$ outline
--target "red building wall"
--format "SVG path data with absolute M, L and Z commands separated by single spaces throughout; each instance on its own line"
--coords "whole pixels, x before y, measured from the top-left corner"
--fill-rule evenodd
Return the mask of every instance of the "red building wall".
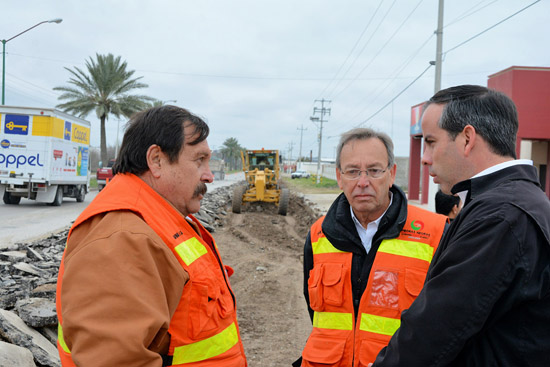
M 495 74 L 489 76 L 488 87 L 494 89 L 501 91 L 513 99 L 517 107 L 519 120 L 518 140 L 522 139 L 539 140 L 546 140 L 550 139 L 550 68 L 544 67 L 523 67 L 513 66 Z
M 518 111 L 519 127 L 516 148 L 516 152 L 519 158 L 520 152 L 521 140 L 530 140 L 547 141 L 550 145 L 550 68 L 546 67 L 531 67 L 513 66 L 509 68 L 489 76 L 488 87 L 494 89 L 498 90 L 508 95 L 515 103 Z M 543 189 L 550 198 L 550 148 L 547 152 L 545 186 Z M 544 170 L 539 173 L 544 174 Z

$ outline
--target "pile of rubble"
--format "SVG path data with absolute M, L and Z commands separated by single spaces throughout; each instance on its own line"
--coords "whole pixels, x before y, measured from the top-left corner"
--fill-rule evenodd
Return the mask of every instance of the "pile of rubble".
M 0 366 L 34 367 L 38 366 L 59 367 L 60 363 L 56 346 L 57 336 L 57 319 L 55 307 L 55 294 L 58 269 L 62 256 L 68 232 L 68 229 L 62 232 L 32 243 L 0 244 Z M 195 215 L 209 231 L 214 232 L 216 227 L 222 226 L 222 216 L 226 214 L 225 209 L 231 198 L 232 186 L 217 188 L 211 193 L 207 193 L 202 201 L 201 211 Z

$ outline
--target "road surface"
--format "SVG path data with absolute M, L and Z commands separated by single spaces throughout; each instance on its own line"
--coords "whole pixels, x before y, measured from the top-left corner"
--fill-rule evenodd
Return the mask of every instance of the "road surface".
M 23 198 L 19 205 L 6 205 L 0 201 L 0 246 L 7 245 L 19 242 L 29 242 L 63 230 L 70 225 L 95 197 L 98 191 L 92 191 L 87 194 L 84 202 L 79 203 L 73 198 L 64 198 L 62 205 L 58 207 L 51 206 Z

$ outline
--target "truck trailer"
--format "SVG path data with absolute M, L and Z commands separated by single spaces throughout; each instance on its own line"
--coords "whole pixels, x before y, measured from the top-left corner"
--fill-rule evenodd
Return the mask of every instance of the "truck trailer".
M 76 198 L 78 202 L 84 201 L 89 186 L 89 164 L 90 122 L 55 109 L 11 106 L 0 106 L 0 193 L 5 204 L 19 204 L 22 197 L 55 206 L 61 205 L 64 197 Z

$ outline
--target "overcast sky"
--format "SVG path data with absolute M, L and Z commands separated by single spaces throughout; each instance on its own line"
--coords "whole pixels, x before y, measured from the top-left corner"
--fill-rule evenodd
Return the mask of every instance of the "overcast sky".
M 394 139 L 397 157 L 409 154 L 410 107 L 430 97 L 434 91 L 435 66 L 429 68 L 429 62 L 435 59 L 438 0 L 351 0 L 329 1 L 295 0 L 197 0 L 55 1 L 35 0 L 3 1 L 0 39 L 8 39 L 41 21 L 62 17 L 63 23 L 43 24 L 6 43 L 6 104 L 54 108 L 59 102 L 52 87 L 65 85 L 70 73 L 63 68 L 84 67 L 85 60 L 97 53 L 121 56 L 149 88 L 137 91 L 183 107 L 205 118 L 212 130 L 208 142 L 213 149 L 220 148 L 226 138 L 235 137 L 246 148 L 275 148 L 297 157 L 303 130 L 302 155 L 317 156 L 319 128 L 310 119 L 322 98 L 332 102 L 324 105 L 332 110 L 323 127 L 323 157 L 334 156 L 339 134 L 355 126 L 369 126 L 387 132 Z M 550 66 L 550 6 L 548 0 L 446 0 L 444 10 L 442 88 L 459 84 L 487 84 L 487 76 L 512 66 Z M 111 117 L 107 133 L 108 145 L 116 145 L 118 120 Z M 92 124 L 92 146 L 99 146 L 99 123 L 95 114 L 86 117 Z M 533 3 L 530 7 L 461 46 L 457 46 Z M 378 114 L 373 116 L 425 71 L 424 75 Z M 120 140 L 125 120 L 120 120 Z

